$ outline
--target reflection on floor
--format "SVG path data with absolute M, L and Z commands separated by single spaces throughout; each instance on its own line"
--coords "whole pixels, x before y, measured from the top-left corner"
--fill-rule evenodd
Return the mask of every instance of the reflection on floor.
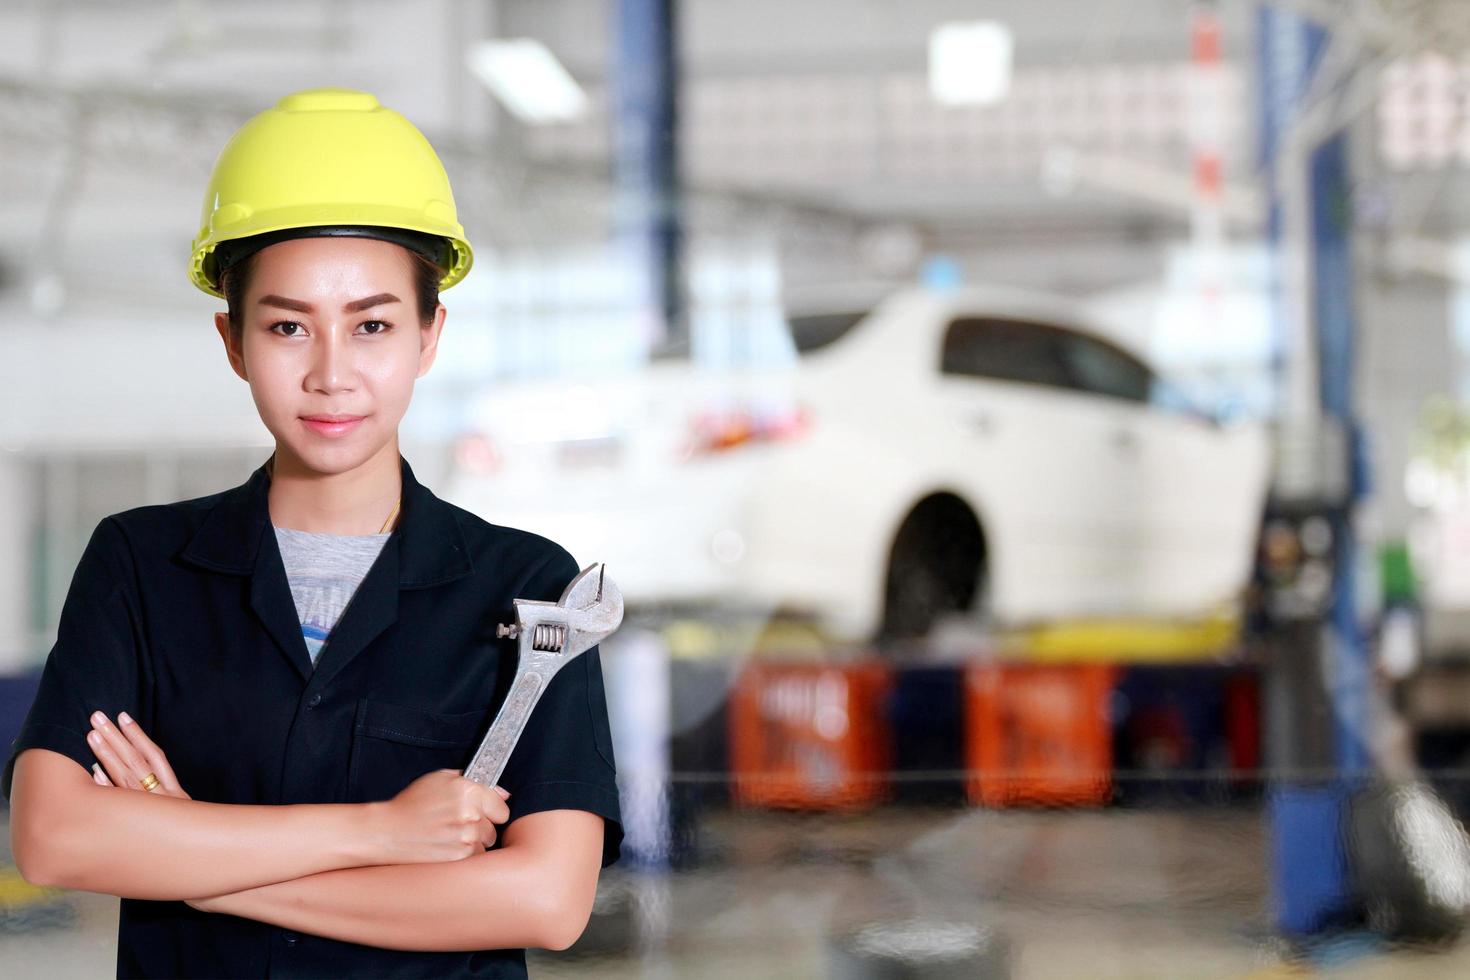
M 1470 941 L 1446 952 L 1407 951 L 1362 956 L 1315 975 L 1283 962 L 1286 946 L 1272 936 L 1267 909 L 1264 828 L 1259 807 L 1242 805 L 1152 810 L 978 810 L 955 807 L 898 806 L 852 815 L 708 811 L 698 825 L 697 864 L 665 876 L 607 872 L 598 913 L 583 942 L 563 953 L 532 953 L 532 974 L 541 977 L 805 977 L 878 976 L 873 964 L 901 957 L 927 976 L 924 964 L 964 964 L 963 976 L 1028 978 L 1207 978 L 1323 975 L 1357 978 L 1470 976 Z M 116 898 L 73 892 L 76 926 L 0 932 L 0 976 L 104 977 L 114 973 Z

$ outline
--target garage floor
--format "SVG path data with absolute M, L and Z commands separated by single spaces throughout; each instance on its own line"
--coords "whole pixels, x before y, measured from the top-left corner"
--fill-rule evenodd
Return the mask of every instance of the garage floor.
M 1287 948 L 1271 935 L 1265 911 L 1263 828 L 1259 808 L 1240 805 L 1226 808 L 1074 811 L 979 811 L 950 807 L 896 807 L 854 816 L 720 811 L 706 814 L 698 833 L 699 866 L 661 878 L 627 873 L 605 875 L 601 909 L 581 944 L 568 952 L 533 954 L 532 975 L 544 977 L 821 977 L 877 975 L 868 968 L 881 957 L 902 957 L 924 976 L 1043 978 L 1207 978 L 1301 976 L 1432 978 L 1470 975 L 1470 939 L 1446 952 L 1338 950 L 1336 966 L 1314 970 L 1287 961 Z M 91 977 L 113 975 L 117 901 L 107 896 L 75 893 L 76 926 L 0 932 L 0 973 L 6 976 Z

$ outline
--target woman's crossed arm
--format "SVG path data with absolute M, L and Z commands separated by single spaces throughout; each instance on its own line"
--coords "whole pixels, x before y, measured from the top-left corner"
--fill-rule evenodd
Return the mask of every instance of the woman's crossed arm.
M 108 771 L 89 778 L 72 756 L 39 747 L 22 751 L 16 761 L 11 798 L 11 830 L 13 857 L 23 877 L 34 883 L 150 900 L 186 900 L 230 893 L 323 872 L 367 865 L 455 861 L 484 850 L 509 815 L 503 795 L 446 769 L 423 774 L 391 800 L 362 804 L 242 805 L 195 801 L 182 789 L 161 750 L 134 724 L 124 724 L 126 738 L 103 716 L 87 741 Z M 139 786 L 139 775 L 151 771 L 158 775 L 162 789 L 144 793 Z
M 531 813 L 506 826 L 503 847 L 456 861 L 436 864 L 390 865 L 331 871 L 196 902 L 194 906 L 253 919 L 315 935 L 381 947 L 409 950 L 467 950 L 527 947 L 566 949 L 580 936 L 589 920 L 601 865 L 603 818 L 587 811 L 567 809 Z
M 376 858 L 371 805 L 321 804 L 270 806 L 221 804 L 99 786 L 73 758 L 46 748 L 30 748 L 18 755 L 14 771 L 10 821 L 13 858 L 22 876 L 32 883 L 150 900 L 178 900 L 218 894 L 330 870 L 372 863 Z
M 433 804 L 446 798 L 427 791 L 457 784 L 472 795 L 484 789 L 445 770 L 424 776 L 392 803 L 417 792 L 418 806 L 411 822 L 377 804 L 238 806 L 194 802 L 179 784 L 164 754 L 135 723 L 114 726 L 103 716 L 90 742 L 101 763 L 88 781 L 69 758 L 48 752 L 22 753 L 48 775 L 24 778 L 17 760 L 15 802 L 22 807 L 22 778 L 46 783 L 34 798 L 50 800 L 61 814 L 96 808 L 98 820 L 61 825 L 32 818 L 26 825 L 48 825 L 52 851 L 79 840 L 89 842 L 65 864 L 73 870 L 46 883 L 144 898 L 182 898 L 204 911 L 237 915 L 316 935 L 388 948 L 442 950 L 520 947 L 566 948 L 581 934 L 590 916 L 602 854 L 602 817 L 582 810 L 551 810 L 524 815 L 506 829 L 502 849 L 484 852 L 508 812 L 497 795 L 461 842 L 475 841 L 469 857 L 425 851 L 423 840 L 412 855 L 390 838 L 423 826 Z M 151 829 L 144 840 L 131 839 L 122 849 L 134 859 L 115 862 L 121 818 Z M 245 835 L 221 849 L 210 831 L 239 820 Z M 118 792 L 107 787 L 138 790 L 138 772 L 157 772 L 162 786 L 153 792 Z M 175 821 L 189 825 L 188 838 L 209 854 L 203 862 L 173 835 Z M 284 870 L 334 853 L 340 862 L 287 875 Z M 148 848 L 162 845 L 172 857 L 163 873 L 147 857 Z M 201 884 L 223 879 L 232 883 L 204 891 Z M 209 807 L 203 821 L 192 807 Z

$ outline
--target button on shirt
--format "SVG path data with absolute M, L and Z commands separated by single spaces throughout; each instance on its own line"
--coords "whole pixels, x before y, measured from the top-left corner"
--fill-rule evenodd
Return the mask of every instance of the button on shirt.
M 439 768 L 464 767 L 486 731 L 515 672 L 516 640 L 496 637 L 496 624 L 514 622 L 514 598 L 556 601 L 579 569 L 564 547 L 536 533 L 490 523 L 433 495 L 400 455 L 403 496 L 400 518 L 313 663 L 267 510 L 268 472 L 263 464 L 239 487 L 193 500 L 137 508 L 106 517 L 95 528 L 75 571 L 36 697 L 0 778 L 0 790 L 9 801 L 16 756 L 32 746 L 59 751 L 89 771 L 95 757 L 86 741 L 91 711 L 130 712 L 164 751 L 181 783 L 195 800 L 234 804 L 359 803 L 391 798 L 420 775 Z M 344 942 L 225 914 L 200 912 L 184 902 L 120 899 L 118 977 L 524 977 L 524 950 L 405 951 Z M 598 647 L 593 647 L 558 672 L 532 715 L 499 783 L 509 792 L 510 821 L 533 812 L 571 807 L 604 817 L 604 867 L 617 859 L 623 835 Z

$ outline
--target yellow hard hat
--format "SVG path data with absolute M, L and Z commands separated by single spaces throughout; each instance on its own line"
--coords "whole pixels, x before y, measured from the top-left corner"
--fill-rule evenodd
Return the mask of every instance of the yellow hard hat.
M 436 258 L 445 272 L 438 288 L 446 289 L 463 279 L 474 259 L 457 214 L 448 177 L 437 154 L 422 133 L 401 114 L 381 105 L 371 93 L 331 87 L 296 91 L 250 119 L 231 138 L 219 154 L 206 191 L 199 232 L 193 242 L 189 271 L 191 281 L 205 292 L 220 298 L 218 245 L 278 231 L 286 234 L 255 239 L 261 243 L 291 237 L 291 229 L 303 229 L 302 234 L 358 234 L 400 242 L 435 242 Z

